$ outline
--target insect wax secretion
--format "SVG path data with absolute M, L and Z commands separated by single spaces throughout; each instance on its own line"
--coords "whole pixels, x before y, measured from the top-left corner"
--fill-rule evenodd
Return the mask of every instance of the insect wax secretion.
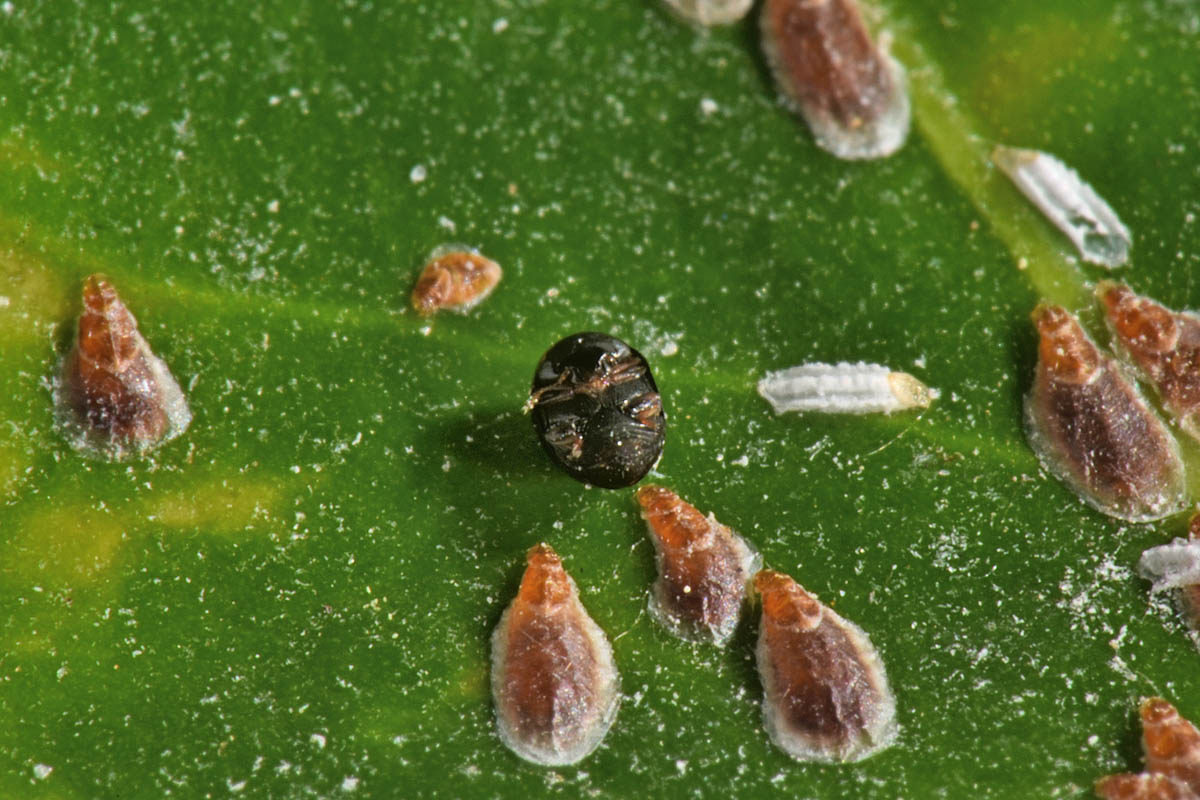
M 485 299 L 491 293 L 502 277 L 502 271 L 499 265 L 468 246 L 459 244 L 440 245 L 430 255 L 418 279 L 412 295 L 412 306 L 424 317 L 443 309 L 466 313 Z
M 742 19 L 753 5 L 753 0 L 664 0 L 667 6 L 684 19 L 706 26 L 725 25 L 734 23 Z
M 1108 800 L 1200 800 L 1200 733 L 1192 723 L 1180 716 L 1176 708 L 1170 703 L 1158 696 L 1144 700 L 1140 707 L 1146 768 L 1143 773 L 1115 775 L 1101 779 L 1095 786 L 1097 795 Z
M 843 159 L 869 159 L 891 155 L 905 142 L 909 130 L 911 113 L 903 69 L 886 51 L 871 40 L 854 0 L 765 0 L 760 24 L 764 52 L 779 88 L 791 109 L 804 117 L 818 145 Z
M 1105 514 L 1134 522 L 1152 521 L 1180 511 L 1185 505 L 1184 468 L 1177 443 L 1115 360 L 1101 353 L 1069 312 L 1058 306 L 1039 305 L 1032 315 L 1040 337 L 1038 360 L 1033 385 L 1025 401 L 1025 419 L 1028 442 L 1047 470 L 1071 487 L 1083 500 Z
M 544 450 L 555 464 L 577 480 L 603 488 L 619 488 L 635 484 L 651 469 L 661 455 L 665 439 L 665 415 L 658 390 L 645 357 L 624 342 L 604 333 L 582 332 L 563 338 L 544 354 L 535 371 L 530 397 L 524 409 L 532 414 L 533 425 Z
M 865 633 L 821 603 L 787 575 L 771 570 L 762 570 L 753 581 L 762 599 L 762 619 L 757 651 L 757 662 L 764 689 L 763 707 L 765 727 L 773 742 L 798 761 L 849 762 L 862 760 L 889 746 L 896 736 L 895 704 L 880 657 Z
M 710 642 L 723 647 L 736 628 L 750 578 L 761 566 L 761 558 L 738 534 L 721 524 L 710 514 L 707 518 L 671 490 L 648 484 L 637 491 L 637 496 L 656 554 L 658 577 L 652 588 L 649 604 L 651 615 L 670 632 L 683 639 Z
M 599 745 L 615 718 L 619 703 L 618 678 L 610 645 L 602 630 L 589 616 L 579 600 L 577 588 L 554 551 L 545 543 L 530 548 L 518 595 L 503 613 L 492 637 L 492 690 L 501 740 L 520 757 L 537 764 L 555 766 L 574 764 L 588 755 Z
M 1190 313 L 1173 311 L 1151 299 L 1136 294 L 1124 285 L 1108 281 L 1101 281 L 1095 292 L 1104 305 L 1107 321 L 1121 352 L 1156 389 L 1166 410 L 1190 436 L 1200 440 L 1200 317 Z
M 1022 193 L 1045 215 L 1048 220 L 1071 240 L 1084 260 L 1112 269 L 1126 264 L 1131 246 L 1131 235 L 1108 204 L 1073 170 L 1052 155 L 1034 150 L 996 146 L 991 159 L 1013 182 Z
M 55 389 L 56 415 L 71 444 L 81 451 L 114 460 L 149 450 L 182 434 L 193 419 L 185 397 L 166 364 L 153 353 L 138 329 L 137 322 L 106 277 L 96 274 L 86 278 L 83 288 L 83 309 L 79 319 L 75 341 L 64 361 Z
M 1176 538 L 1171 543 L 1150 548 L 1143 552 L 1138 564 L 1138 572 L 1143 578 L 1152 581 L 1152 592 L 1175 590 L 1177 604 L 1187 624 L 1192 630 L 1200 632 L 1200 540 L 1193 535 L 1190 539 Z
M 928 407 L 940 394 L 911 375 L 874 364 L 841 362 L 837 364 L 811 363 L 768 373 L 758 384 L 758 393 L 770 403 L 777 415 L 791 411 L 861 414 L 870 413 L 888 413 L 907 409 Z
M 1200 633 L 1200 513 L 1196 513 L 1189 521 L 1189 538 L 1176 538 L 1171 543 L 1150 548 L 1143 552 L 1138 565 L 1138 572 L 1143 578 L 1152 581 L 1152 592 L 1171 590 L 1175 593 L 1176 604 L 1189 628 Z

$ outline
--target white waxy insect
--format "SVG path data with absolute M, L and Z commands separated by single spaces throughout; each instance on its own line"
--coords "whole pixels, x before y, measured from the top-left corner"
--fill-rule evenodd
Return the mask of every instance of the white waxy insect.
M 1084 260 L 1112 269 L 1126 264 L 1131 246 L 1131 235 L 1112 209 L 1075 171 L 1053 156 L 1039 151 L 1001 146 L 993 151 L 992 160 L 1030 201 L 1034 203 L 1050 222 L 1067 236 L 1077 248 Z
M 1138 565 L 1139 574 L 1145 579 L 1153 581 L 1152 591 L 1156 592 L 1183 587 L 1200 583 L 1200 540 L 1176 538 L 1172 543 L 1153 547 L 1143 552 Z
M 869 413 L 885 413 L 914 408 L 926 408 L 940 394 L 911 375 L 874 364 L 841 362 L 837 364 L 811 363 L 769 373 L 758 384 L 758 393 L 770 403 L 778 415 L 790 411 L 862 414 Z
M 753 4 L 753 0 L 663 0 L 667 5 L 683 18 L 704 26 L 725 25 L 737 22 L 743 18 Z
M 1139 574 L 1144 578 L 1153 582 L 1151 592 L 1174 590 L 1176 604 L 1188 626 L 1194 631 L 1200 632 L 1200 538 L 1196 538 L 1200 530 L 1200 517 L 1194 517 L 1190 525 L 1191 533 L 1189 539 L 1175 538 L 1172 543 L 1151 548 L 1143 552 L 1138 565 Z

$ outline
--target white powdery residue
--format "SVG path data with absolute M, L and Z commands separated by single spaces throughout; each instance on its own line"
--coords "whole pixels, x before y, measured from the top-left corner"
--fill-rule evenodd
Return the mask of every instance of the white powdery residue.
M 418 184 L 424 181 L 427 177 L 427 168 L 421 164 L 417 164 L 411 168 L 409 175 L 410 181 L 414 184 Z
M 836 364 L 811 363 L 769 373 L 757 384 L 759 394 L 770 403 L 777 415 L 791 411 L 858 414 L 871 413 L 889 413 L 900 410 L 926 407 L 940 395 L 937 390 L 931 389 L 909 374 L 895 371 L 878 364 L 840 362 Z
M 272 214 L 277 214 L 280 209 L 280 201 L 276 199 L 271 201 L 267 205 L 267 211 Z
M 11 301 L 8 296 L 0 295 L 0 308 L 6 308 L 10 306 Z
M 492 25 L 492 31 L 497 34 L 501 33 L 508 29 L 509 23 L 506 18 L 501 17 L 495 20 Z
M 355 776 L 348 776 L 342 781 L 341 790 L 345 792 L 351 792 L 357 789 L 360 779 Z
M 43 763 L 34 764 L 33 773 L 36 780 L 43 780 L 49 776 L 53 771 L 54 767 Z
M 719 110 L 718 104 L 711 98 L 706 97 L 701 99 L 700 104 L 701 113 L 705 116 L 711 116 Z
M 320 733 L 314 733 L 310 735 L 309 741 L 320 749 L 324 749 L 326 745 L 327 741 L 326 737 Z
M 661 346 L 660 351 L 661 355 L 665 357 L 670 357 L 676 355 L 679 350 L 678 343 L 672 340 L 668 340 Z
M 451 232 L 456 231 L 456 222 L 443 215 L 438 217 L 437 223 L 441 227 Z

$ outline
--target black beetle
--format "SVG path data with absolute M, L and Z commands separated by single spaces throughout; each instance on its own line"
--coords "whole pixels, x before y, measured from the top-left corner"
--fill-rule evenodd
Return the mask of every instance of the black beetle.
M 532 422 L 542 446 L 553 461 L 575 479 L 603 488 L 620 488 L 634 484 L 644 476 L 659 459 L 665 442 L 665 416 L 657 387 L 644 357 L 619 339 L 603 333 L 583 332 L 564 337 L 545 353 L 536 369 L 526 410 L 532 413 Z

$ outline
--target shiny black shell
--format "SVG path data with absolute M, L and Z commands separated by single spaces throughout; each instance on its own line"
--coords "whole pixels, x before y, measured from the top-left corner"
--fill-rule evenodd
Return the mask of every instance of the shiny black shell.
M 622 488 L 638 482 L 651 468 L 661 455 L 665 439 L 665 416 L 658 390 L 645 358 L 621 340 L 603 333 L 583 332 L 564 337 L 546 352 L 536 369 L 527 406 L 538 438 L 551 460 L 575 479 L 603 488 Z

